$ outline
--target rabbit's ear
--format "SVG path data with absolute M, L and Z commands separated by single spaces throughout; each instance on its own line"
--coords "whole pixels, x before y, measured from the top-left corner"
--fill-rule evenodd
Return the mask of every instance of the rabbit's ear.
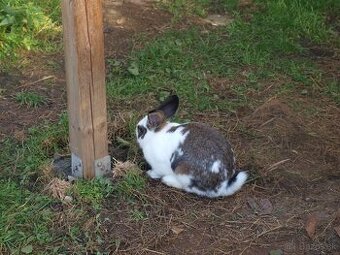
M 148 128 L 153 129 L 161 127 L 165 122 L 166 118 L 163 112 L 159 111 L 153 111 L 148 114 L 147 125 Z
M 164 114 L 166 118 L 171 118 L 176 112 L 178 108 L 179 104 L 179 99 L 177 95 L 171 95 L 173 96 L 169 96 L 156 110 L 158 111 L 162 111 Z

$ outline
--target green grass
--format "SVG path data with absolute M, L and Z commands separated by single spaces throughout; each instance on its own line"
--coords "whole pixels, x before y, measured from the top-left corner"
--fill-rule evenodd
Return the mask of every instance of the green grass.
M 239 0 L 159 0 L 158 2 L 160 7 L 166 10 L 172 14 L 174 21 L 178 21 L 184 18 L 189 16 L 193 16 L 204 17 L 208 15 L 209 11 L 213 13 L 222 13 L 226 11 L 232 12 L 237 10 Z
M 114 186 L 114 190 L 115 194 L 121 197 L 129 199 L 133 198 L 138 197 L 139 193 L 143 191 L 146 185 L 146 180 L 144 176 L 139 169 L 130 169 L 122 178 L 116 182 Z
M 46 123 L 34 128 L 29 129 L 27 139 L 22 143 L 10 138 L 6 139 L 1 145 L 0 156 L 0 169 L 2 169 L 2 175 L 0 179 L 9 176 L 14 176 L 25 182 L 30 176 L 38 174 L 40 175 L 40 167 L 44 165 L 53 158 L 54 153 L 62 153 L 67 150 L 68 138 L 68 125 L 67 114 L 62 114 L 59 123 Z
M 29 0 L 0 0 L 0 68 L 9 68 L 19 59 L 21 51 L 39 50 L 48 51 L 54 50 L 59 47 L 58 43 L 53 42 L 60 36 L 61 26 L 60 1 L 58 0 L 47 1 Z
M 89 203 L 96 209 L 100 209 L 102 203 L 105 198 L 111 194 L 113 190 L 113 186 L 111 182 L 107 179 L 103 179 L 99 178 L 98 179 L 94 179 L 90 181 L 84 180 L 78 180 L 75 184 L 72 189 L 72 195 L 73 193 L 76 197 L 84 202 Z
M 49 228 L 52 218 L 52 213 L 48 206 L 52 201 L 51 199 L 45 196 L 31 192 L 21 187 L 11 180 L 0 180 L 0 233 L 0 253 L 2 252 L 8 251 L 12 254 L 19 254 L 28 253 L 37 254 L 36 249 L 39 245 L 50 242 L 55 238 L 52 230 L 51 232 Z
M 260 83 L 267 78 L 277 75 L 284 75 L 298 83 L 311 84 L 313 79 L 320 76 L 318 70 L 307 60 L 303 57 L 306 50 L 304 45 L 306 41 L 313 44 L 332 42 L 334 38 L 331 28 L 326 25 L 324 13 L 330 11 L 333 5 L 337 8 L 336 1 L 327 1 L 327 4 L 316 3 L 308 1 L 286 0 L 278 1 L 255 1 L 261 7 L 261 11 L 255 12 L 250 22 L 244 20 L 241 15 L 235 14 L 235 20 L 231 25 L 202 33 L 199 27 L 187 30 L 167 32 L 153 41 L 146 43 L 145 49 L 133 53 L 127 63 L 123 63 L 112 60 L 108 68 L 111 72 L 108 83 L 108 97 L 116 99 L 124 99 L 146 93 L 152 93 L 161 98 L 163 94 L 176 92 L 190 104 L 194 110 L 218 109 L 234 110 L 241 106 L 247 105 L 247 93 L 261 89 Z M 250 68 L 253 74 L 233 85 L 233 92 L 236 98 L 232 100 L 219 100 L 211 86 L 211 78 L 225 77 L 229 80 L 236 80 L 240 73 Z M 185 2 L 190 5 L 191 1 L 179 1 L 179 3 Z M 169 1 L 172 5 L 178 2 Z M 226 4 L 227 0 L 219 3 Z
M 45 104 L 46 103 L 46 99 L 42 96 L 34 92 L 28 92 L 25 91 L 17 93 L 15 97 L 16 101 L 22 105 L 25 105 L 29 107 L 37 107 Z
M 137 222 L 142 221 L 147 219 L 147 215 L 144 212 L 137 209 L 134 209 L 130 211 L 130 217 L 132 220 Z
M 185 16 L 196 15 L 201 16 L 205 16 L 207 12 L 208 7 L 211 2 L 211 0 L 160 0 L 159 5 L 163 8 L 167 10 L 173 15 L 174 19 L 174 20 L 178 20 L 184 17 Z
M 146 45 L 145 49 L 134 54 L 126 66 L 122 65 L 117 75 L 113 71 L 112 78 L 108 83 L 108 95 L 112 98 L 124 98 L 146 93 L 155 93 L 161 100 L 164 95 L 174 91 L 185 97 L 194 105 L 199 109 L 215 108 L 215 104 L 213 98 L 205 96 L 213 94 L 205 77 L 209 73 L 223 73 L 229 75 L 233 73 L 233 67 L 226 67 L 226 63 L 219 62 L 220 56 L 218 59 L 210 55 L 214 53 L 217 55 L 221 54 L 220 50 L 227 51 L 217 45 L 213 47 L 212 42 L 213 38 L 218 39 L 216 35 L 210 35 L 206 37 L 202 37 L 198 28 L 183 32 L 169 32 L 152 42 Z M 132 74 L 128 69 L 132 66 L 138 69 L 138 73 Z

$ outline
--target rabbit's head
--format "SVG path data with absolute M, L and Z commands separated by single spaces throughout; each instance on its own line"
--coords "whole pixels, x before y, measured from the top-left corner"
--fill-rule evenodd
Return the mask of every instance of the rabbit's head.
M 172 95 L 167 98 L 160 106 L 155 109 L 151 111 L 138 122 L 136 129 L 137 142 L 141 145 L 141 142 L 149 136 L 155 133 L 160 131 L 166 124 L 169 118 L 171 118 L 176 112 L 178 108 L 179 104 L 179 99 L 177 95 Z

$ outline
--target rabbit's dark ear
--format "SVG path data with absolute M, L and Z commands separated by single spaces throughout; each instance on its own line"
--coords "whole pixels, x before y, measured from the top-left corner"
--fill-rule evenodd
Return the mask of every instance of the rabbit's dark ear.
M 179 104 L 179 99 L 177 95 L 171 95 L 173 96 L 169 96 L 156 110 L 158 111 L 162 111 L 164 114 L 166 118 L 171 118 L 176 112 L 178 108 Z
M 166 118 L 163 112 L 159 111 L 151 111 L 153 112 L 149 112 L 147 122 L 147 127 L 150 129 L 154 129 L 159 128 L 165 124 Z

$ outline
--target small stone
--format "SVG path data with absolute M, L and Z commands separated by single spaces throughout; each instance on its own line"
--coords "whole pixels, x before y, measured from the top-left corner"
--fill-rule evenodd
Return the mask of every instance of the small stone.
M 62 179 L 66 179 L 68 175 L 71 175 L 72 173 L 71 160 L 71 156 L 69 155 L 60 155 L 56 154 L 54 157 L 52 164 L 53 169 L 56 175 L 57 176 Z
M 224 26 L 230 24 L 232 21 L 232 19 L 225 15 L 213 14 L 211 15 L 210 15 L 205 19 L 203 20 L 208 23 L 209 23 L 214 26 Z
M 183 233 L 184 229 L 180 227 L 176 226 L 173 226 L 171 229 L 174 234 L 179 235 L 182 231 Z
M 65 196 L 64 199 L 65 202 L 70 203 L 74 200 L 73 199 L 71 196 Z
M 76 181 L 77 178 L 71 175 L 68 175 L 67 179 L 70 183 L 74 183 L 72 182 Z
M 307 89 L 303 89 L 301 92 L 302 95 L 307 95 L 308 94 L 308 90 Z

